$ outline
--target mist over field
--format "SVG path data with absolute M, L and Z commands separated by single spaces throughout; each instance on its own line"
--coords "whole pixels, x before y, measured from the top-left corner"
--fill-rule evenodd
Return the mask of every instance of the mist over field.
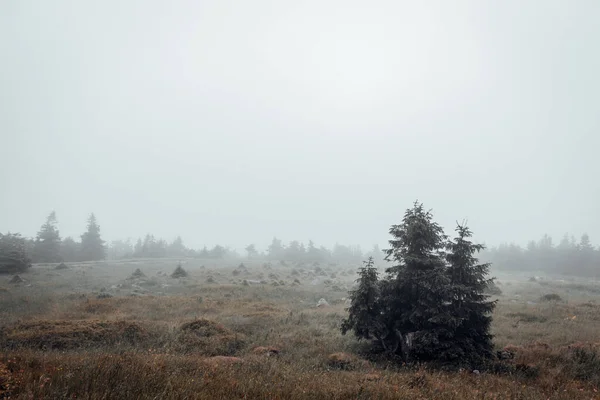
M 62 236 L 78 236 L 90 211 L 98 216 L 106 240 L 141 237 L 149 232 L 171 240 L 180 234 L 193 248 L 223 244 L 242 250 L 252 240 L 265 249 L 274 235 L 289 240 L 315 241 L 331 247 L 336 242 L 368 246 L 386 244 L 388 227 L 399 220 L 405 207 L 417 199 L 434 209 L 438 220 L 450 230 L 456 220 L 467 218 L 478 240 L 492 246 L 513 241 L 521 245 L 548 233 L 557 240 L 565 233 L 600 238 L 597 176 L 600 164 L 594 156 L 600 144 L 598 106 L 600 54 L 594 50 L 600 34 L 596 21 L 600 5 L 593 1 L 463 2 L 378 2 L 370 6 L 360 2 L 284 2 L 256 1 L 247 3 L 178 1 L 174 5 L 155 0 L 118 2 L 7 1 L 0 4 L 0 128 L 4 161 L 0 219 L 2 229 L 33 236 L 49 211 L 56 210 Z
M 370 399 L 600 399 L 600 158 L 600 23 L 600 2 L 592 0 L 417 1 L 192 1 L 130 0 L 124 1 L 0 0 L 0 393 L 0 399 Z

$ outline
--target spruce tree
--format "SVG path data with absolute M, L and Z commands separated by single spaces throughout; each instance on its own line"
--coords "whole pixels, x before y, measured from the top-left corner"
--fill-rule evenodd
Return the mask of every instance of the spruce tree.
M 483 358 L 491 357 L 493 348 L 492 336 L 489 332 L 492 319 L 491 315 L 497 302 L 489 300 L 489 296 L 484 293 L 493 282 L 493 278 L 488 278 L 490 263 L 479 263 L 474 255 L 484 249 L 483 245 L 474 243 L 470 240 L 472 233 L 465 224 L 457 224 L 456 230 L 457 236 L 448 245 L 447 260 L 449 264 L 447 274 L 450 280 L 451 312 L 461 322 L 455 329 L 450 347 L 441 356 L 448 360 L 458 360 L 477 363 Z
M 32 257 L 34 263 L 50 263 L 61 262 L 62 260 L 60 253 L 61 247 L 61 240 L 57 226 L 56 212 L 52 211 L 48 216 L 45 223 L 42 226 L 37 234 L 34 244 Z
M 350 292 L 350 297 L 351 303 L 348 309 L 349 313 L 348 318 L 343 321 L 341 327 L 341 332 L 345 335 L 348 331 L 352 330 L 358 339 L 372 339 L 381 340 L 382 333 L 380 327 L 381 321 L 380 298 L 378 275 L 377 269 L 374 265 L 373 257 L 370 257 L 359 270 L 359 277 L 356 281 L 358 285 L 356 289 Z
M 81 255 L 82 261 L 96 261 L 105 259 L 105 253 L 104 242 L 101 238 L 100 233 L 100 227 L 97 223 L 95 215 L 92 213 L 88 219 L 87 231 L 81 236 Z
M 449 299 L 448 286 L 449 280 L 445 270 L 446 266 L 443 251 L 446 241 L 446 237 L 441 226 L 433 221 L 432 213 L 425 210 L 422 204 L 415 202 L 413 208 L 407 210 L 401 224 L 392 226 L 389 231 L 393 238 L 389 242 L 391 247 L 385 251 L 387 261 L 394 261 L 394 265 L 386 270 L 388 276 L 382 287 L 382 302 L 386 305 L 383 311 L 385 315 L 388 340 L 395 350 L 400 353 L 405 360 L 415 358 L 425 360 L 436 359 L 443 345 L 443 338 L 450 336 L 454 319 L 448 307 Z
M 475 366 L 492 354 L 492 337 L 489 332 L 492 312 L 495 305 L 484 292 L 492 280 L 487 278 L 490 264 L 479 264 L 475 254 L 484 247 L 470 242 L 471 233 L 465 225 L 457 226 L 458 237 L 450 242 L 439 224 L 433 221 L 431 212 L 425 211 L 422 204 L 416 202 L 412 208 L 406 211 L 402 223 L 391 227 L 389 231 L 392 236 L 389 249 L 384 250 L 387 260 L 395 263 L 386 270 L 386 276 L 379 281 L 371 258 L 359 272 L 358 287 L 352 292 L 348 318 L 343 321 L 341 328 L 342 333 L 352 330 L 359 339 L 372 339 L 391 357 L 399 356 L 405 361 L 431 361 Z

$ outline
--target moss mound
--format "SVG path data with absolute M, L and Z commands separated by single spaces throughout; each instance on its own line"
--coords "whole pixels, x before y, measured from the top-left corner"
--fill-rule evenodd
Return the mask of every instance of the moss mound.
M 141 344 L 151 338 L 151 334 L 142 326 L 136 322 L 122 321 L 76 320 L 58 320 L 54 321 L 43 320 L 37 321 L 24 322 L 4 329 L 0 334 L 4 347 L 15 348 L 60 349 L 58 350 L 81 348 L 96 347 L 108 345 L 128 344 L 133 345 Z

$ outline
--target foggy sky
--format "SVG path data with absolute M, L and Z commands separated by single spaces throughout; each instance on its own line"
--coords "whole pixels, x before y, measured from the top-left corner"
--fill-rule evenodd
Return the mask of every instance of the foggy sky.
M 263 249 L 273 237 L 314 241 L 329 246 L 336 242 L 362 245 L 387 244 L 389 224 L 399 223 L 406 208 L 419 198 L 451 234 L 455 220 L 467 219 L 477 239 L 490 245 L 508 241 L 522 243 L 548 232 L 558 242 L 563 233 L 589 233 L 594 244 L 600 243 L 599 183 L 600 115 L 600 2 L 595 0 L 483 1 L 193 1 L 129 0 L 125 1 L 7 0 L 0 2 L 0 148 L 1 160 L 0 230 L 34 236 L 49 212 L 56 209 L 61 236 L 80 236 L 90 211 L 96 214 L 105 240 L 141 236 L 148 232 L 171 240 L 179 234 L 189 246 L 222 244 L 240 248 L 253 241 Z

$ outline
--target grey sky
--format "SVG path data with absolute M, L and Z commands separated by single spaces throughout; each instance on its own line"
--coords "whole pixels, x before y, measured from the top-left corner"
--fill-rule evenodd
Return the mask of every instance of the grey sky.
M 600 242 L 599 184 L 600 112 L 600 1 L 486 1 L 155 1 L 3 0 L 0 4 L 0 109 L 1 161 L 0 230 L 34 235 L 50 210 L 56 210 L 62 236 L 82 234 L 88 212 L 95 211 L 106 239 L 137 237 L 149 232 L 170 239 L 179 234 L 192 246 L 224 244 L 239 248 L 252 241 L 264 247 L 275 234 L 286 241 L 312 239 L 320 244 L 386 244 L 388 225 L 398 222 L 415 199 L 421 200 L 450 231 L 455 220 L 467 218 L 478 239 L 490 244 L 506 241 L 524 242 L 548 232 L 558 241 L 564 232 L 589 233 L 596 244 Z

